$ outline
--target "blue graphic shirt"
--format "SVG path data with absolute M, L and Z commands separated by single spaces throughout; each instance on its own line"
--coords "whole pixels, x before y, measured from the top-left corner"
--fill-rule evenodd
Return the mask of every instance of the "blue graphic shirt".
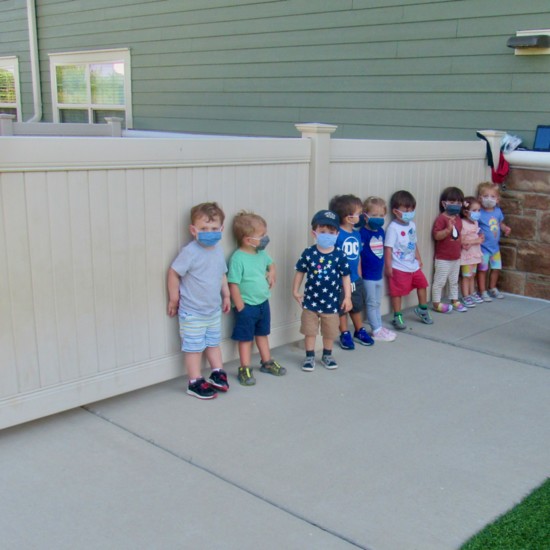
M 500 224 L 504 220 L 504 216 L 500 207 L 496 206 L 493 211 L 487 211 L 481 208 L 481 216 L 478 223 L 481 231 L 484 236 L 484 241 L 481 245 L 481 248 L 484 253 L 489 253 L 491 256 L 499 251 L 499 242 L 501 233 Z
M 362 278 L 366 280 L 381 280 L 383 275 L 384 259 L 384 243 L 385 233 L 383 228 L 373 230 L 366 226 L 361 229 L 360 234 L 362 243 L 361 258 Z
M 350 269 L 345 256 L 341 250 L 337 248 L 325 255 L 319 251 L 316 244 L 304 250 L 295 267 L 296 270 L 306 274 L 306 278 L 304 291 L 303 308 L 319 313 L 339 313 L 339 297 L 342 286 L 342 277 L 350 274 Z
M 340 229 L 336 244 L 336 246 L 342 250 L 348 262 L 350 270 L 350 279 L 352 283 L 359 279 L 359 275 L 358 268 L 360 259 L 361 245 L 361 237 L 358 231 L 349 232 L 341 228 Z

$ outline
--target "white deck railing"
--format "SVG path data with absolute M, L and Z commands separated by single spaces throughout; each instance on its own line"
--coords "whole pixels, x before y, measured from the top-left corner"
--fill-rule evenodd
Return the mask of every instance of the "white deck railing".
M 232 216 L 243 207 L 266 217 L 271 240 L 269 251 L 277 263 L 278 281 L 272 296 L 272 346 L 298 341 L 299 310 L 290 294 L 295 261 L 310 239 L 309 224 L 313 211 L 326 206 L 333 194 L 353 193 L 363 198 L 374 193 L 388 199 L 392 192 L 403 187 L 416 195 L 421 249 L 427 273 L 431 277 L 431 224 L 437 213 L 438 194 L 444 186 L 457 185 L 470 194 L 478 182 L 488 177 L 483 142 L 390 142 L 331 139 L 331 128 L 323 125 L 299 126 L 305 137 L 292 139 L 247 138 L 223 139 L 44 137 L 0 137 L 0 382 L 0 427 L 5 427 L 173 378 L 184 373 L 176 320 L 166 317 L 165 275 L 168 265 L 188 238 L 189 210 L 194 203 L 217 200 L 227 213 L 223 245 L 228 257 L 235 247 L 231 231 Z M 224 318 L 223 355 L 228 361 L 236 357 L 236 348 L 229 338 L 231 317 Z

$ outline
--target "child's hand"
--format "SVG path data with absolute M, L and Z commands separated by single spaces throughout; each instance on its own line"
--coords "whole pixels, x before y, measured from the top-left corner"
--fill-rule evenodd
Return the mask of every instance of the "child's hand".
M 384 271 L 387 278 L 392 278 L 393 273 L 392 272 L 392 267 L 390 266 L 386 266 Z
M 511 232 L 511 228 L 509 226 L 502 224 L 502 230 L 505 236 L 507 237 L 509 236 Z
M 343 301 L 341 306 L 341 310 L 347 313 L 347 312 L 351 311 L 352 307 L 353 307 L 352 304 L 351 297 L 345 297 Z
M 174 317 L 177 314 L 179 306 L 179 300 L 169 300 L 168 305 L 167 312 L 170 317 Z
M 274 272 L 270 271 L 268 271 L 266 275 L 266 277 L 270 290 L 275 284 L 276 280 L 276 276 Z
M 293 293 L 293 296 L 296 301 L 297 301 L 301 308 L 303 307 L 303 294 L 299 294 Z
M 231 301 L 230 296 L 223 296 L 222 299 L 222 312 L 225 313 L 229 313 L 229 312 L 231 308 Z

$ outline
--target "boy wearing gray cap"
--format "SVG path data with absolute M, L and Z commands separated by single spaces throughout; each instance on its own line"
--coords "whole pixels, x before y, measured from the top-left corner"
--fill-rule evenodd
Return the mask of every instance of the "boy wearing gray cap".
M 339 335 L 339 311 L 347 312 L 352 309 L 351 296 L 350 269 L 344 253 L 335 246 L 341 223 L 337 214 L 329 210 L 321 210 L 315 214 L 311 222 L 312 234 L 316 240 L 316 244 L 305 249 L 295 267 L 296 273 L 293 282 L 293 296 L 302 309 L 300 332 L 305 336 L 306 357 L 301 369 L 309 373 L 315 369 L 315 342 L 320 326 L 323 344 L 322 364 L 328 369 L 336 369 L 338 366 L 332 355 L 333 342 Z M 342 304 L 338 303 L 342 286 L 344 290 L 344 298 Z M 306 279 L 303 295 L 299 291 L 305 275 Z

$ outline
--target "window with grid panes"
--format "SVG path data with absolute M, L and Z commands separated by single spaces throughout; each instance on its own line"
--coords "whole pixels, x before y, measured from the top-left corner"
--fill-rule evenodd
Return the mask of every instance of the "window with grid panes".
M 19 79 L 18 60 L 14 57 L 0 57 L 0 113 L 15 115 L 17 121 L 21 121 L 21 113 L 19 89 Z

